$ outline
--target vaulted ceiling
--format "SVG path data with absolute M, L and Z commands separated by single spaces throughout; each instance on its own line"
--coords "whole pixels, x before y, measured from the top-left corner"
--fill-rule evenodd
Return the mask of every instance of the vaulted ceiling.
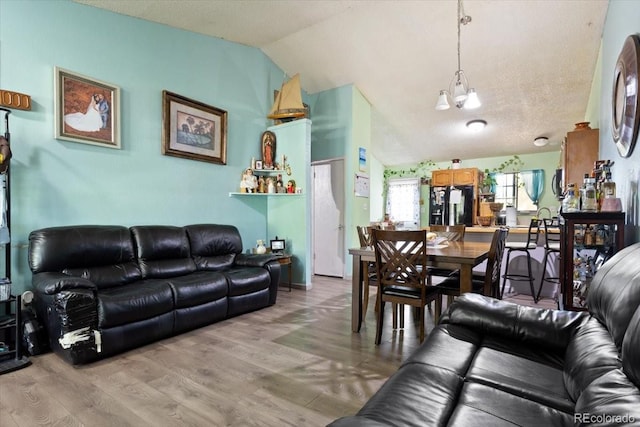
M 591 90 L 608 3 L 604 0 L 470 0 L 463 3 L 464 12 L 473 18 L 470 24 L 461 26 L 461 65 L 483 105 L 475 110 L 453 108 L 437 112 L 434 107 L 440 90 L 447 89 L 457 68 L 457 2 L 450 0 L 366 0 L 344 1 L 314 0 L 75 0 L 81 3 L 259 48 L 289 75 L 300 73 L 303 90 L 311 94 L 349 84 L 355 85 L 371 104 L 373 110 L 372 153 L 386 165 L 412 164 L 422 160 L 442 161 L 454 158 L 467 159 L 557 150 L 567 131 L 584 119 Z M 482 133 L 471 133 L 464 124 L 472 119 L 483 119 L 489 124 Z M 534 147 L 533 139 L 545 135 L 551 142 L 545 147 Z

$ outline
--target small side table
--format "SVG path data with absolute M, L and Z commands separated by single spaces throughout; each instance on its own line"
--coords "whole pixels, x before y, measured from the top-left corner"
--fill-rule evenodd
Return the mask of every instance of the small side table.
M 277 258 L 278 261 L 281 266 L 287 265 L 288 267 L 288 288 L 289 292 L 291 292 L 292 286 L 292 255 L 286 254 L 279 254 Z

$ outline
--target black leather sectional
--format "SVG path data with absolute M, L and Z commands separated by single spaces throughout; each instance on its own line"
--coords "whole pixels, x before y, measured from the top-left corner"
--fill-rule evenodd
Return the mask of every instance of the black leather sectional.
M 457 299 L 438 325 L 419 348 L 362 408 L 356 415 L 333 421 L 332 427 L 357 426 L 537 426 L 587 426 L 640 425 L 640 243 L 620 251 L 599 270 L 592 283 L 588 297 L 589 312 L 559 311 L 520 306 L 475 294 L 467 294 Z
M 31 232 L 29 238 L 29 263 L 33 276 L 36 309 L 39 317 L 45 324 L 52 349 L 70 363 L 79 364 L 90 362 L 175 334 L 275 304 L 281 267 L 272 255 L 243 254 L 241 237 L 236 227 L 229 225 L 199 224 L 182 227 L 168 226 L 100 226 L 88 225 L 45 228 Z

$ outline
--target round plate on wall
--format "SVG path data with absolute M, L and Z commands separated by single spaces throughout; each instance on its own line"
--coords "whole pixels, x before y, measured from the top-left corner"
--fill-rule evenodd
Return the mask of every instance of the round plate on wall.
M 640 112 L 638 86 L 638 74 L 640 58 L 640 37 L 636 35 L 630 35 L 626 39 L 617 61 L 614 73 L 612 99 L 612 134 L 619 153 L 623 157 L 629 157 L 633 150 L 638 134 L 640 123 Z

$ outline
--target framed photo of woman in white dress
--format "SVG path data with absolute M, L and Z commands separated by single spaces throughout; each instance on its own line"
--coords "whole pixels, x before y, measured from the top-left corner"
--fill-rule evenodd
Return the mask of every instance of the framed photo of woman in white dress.
M 118 86 L 75 73 L 55 66 L 54 71 L 55 87 L 54 85 L 55 135 L 56 139 L 66 140 L 111 148 L 120 149 L 120 90 Z

